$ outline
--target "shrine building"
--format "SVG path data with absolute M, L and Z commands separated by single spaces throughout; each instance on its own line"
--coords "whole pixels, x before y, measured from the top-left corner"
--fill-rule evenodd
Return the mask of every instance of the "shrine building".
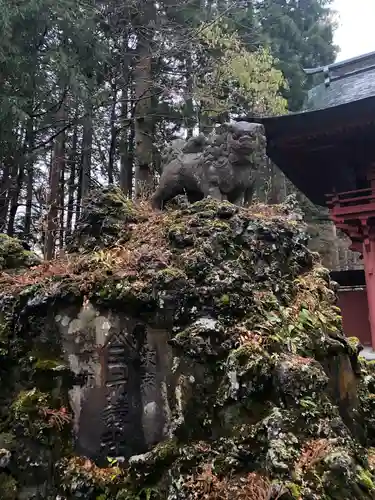
M 351 239 L 351 249 L 362 256 L 364 270 L 334 271 L 331 276 L 339 283 L 339 305 L 342 311 L 345 335 L 358 337 L 363 344 L 375 349 L 375 52 L 327 66 L 304 70 L 309 75 L 322 75 L 323 82 L 310 91 L 303 111 L 286 115 L 259 119 L 265 127 L 268 143 L 268 155 L 292 182 L 300 190 L 314 203 L 321 206 L 328 206 L 331 220 Z

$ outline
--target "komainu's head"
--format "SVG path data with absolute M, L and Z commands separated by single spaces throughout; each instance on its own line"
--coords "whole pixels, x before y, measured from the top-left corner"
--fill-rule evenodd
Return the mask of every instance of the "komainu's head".
M 264 126 L 260 124 L 241 121 L 228 124 L 226 124 L 227 132 L 228 150 L 231 154 L 231 162 L 236 164 L 245 165 L 249 164 L 253 169 L 257 169 L 266 162 L 266 150 L 267 144 Z

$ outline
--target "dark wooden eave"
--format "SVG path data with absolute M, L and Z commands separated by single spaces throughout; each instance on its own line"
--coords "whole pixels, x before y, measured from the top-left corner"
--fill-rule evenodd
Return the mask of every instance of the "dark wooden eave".
M 315 203 L 319 205 L 325 205 L 325 195 L 329 193 L 354 190 L 362 183 L 367 166 L 375 160 L 375 52 L 322 67 L 305 70 L 307 74 L 323 74 L 325 81 L 311 90 L 302 112 L 273 117 L 248 118 L 249 121 L 257 121 L 265 126 L 268 145 L 268 155 L 295 185 Z
M 348 191 L 357 189 L 358 177 L 362 176 L 362 171 L 370 162 L 375 160 L 375 96 L 364 99 L 339 105 L 330 108 L 303 112 L 274 117 L 254 118 L 248 119 L 262 123 L 265 127 L 268 145 L 267 150 L 268 155 L 271 159 L 300 190 L 314 203 L 324 206 L 326 201 L 326 195 L 335 191 Z
M 293 147 L 301 145 L 305 146 L 306 142 L 318 142 L 324 137 L 333 137 L 344 132 L 351 133 L 375 121 L 375 95 L 364 99 L 343 104 L 329 108 L 270 117 L 256 118 L 251 119 L 265 125 L 268 143 L 272 146 Z
M 352 287 L 365 286 L 365 277 L 364 270 L 347 270 L 345 271 L 331 271 L 330 274 L 331 279 L 337 282 L 340 286 L 345 287 Z

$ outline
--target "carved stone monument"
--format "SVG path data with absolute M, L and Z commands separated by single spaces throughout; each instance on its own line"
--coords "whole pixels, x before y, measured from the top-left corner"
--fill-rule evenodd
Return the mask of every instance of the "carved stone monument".
M 256 177 L 256 171 L 266 160 L 266 139 L 263 125 L 246 122 L 239 122 L 231 124 L 226 124 L 223 132 L 207 139 L 203 135 L 191 139 L 184 144 L 179 141 L 166 152 L 165 163 L 159 185 L 152 199 L 153 208 L 162 208 L 163 204 L 178 195 L 186 194 L 190 202 L 195 202 L 207 196 L 220 200 L 226 200 L 238 205 L 247 205 L 251 203 Z
M 91 458 L 126 457 L 146 451 L 149 447 L 168 437 L 169 411 L 167 392 L 169 383 L 166 377 L 170 372 L 171 362 L 166 332 L 155 330 L 125 315 L 98 311 L 90 303 L 86 303 L 79 311 L 73 308 L 65 311 L 55 318 L 62 336 L 65 355 L 71 369 L 76 375 L 76 383 L 70 392 L 71 405 L 74 411 L 77 451 Z

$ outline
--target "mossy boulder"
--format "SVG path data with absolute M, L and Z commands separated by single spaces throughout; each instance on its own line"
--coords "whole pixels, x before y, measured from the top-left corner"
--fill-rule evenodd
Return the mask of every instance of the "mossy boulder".
M 41 259 L 36 254 L 31 251 L 26 249 L 21 241 L 15 238 L 10 237 L 5 234 L 0 234 L 0 270 L 13 270 L 23 268 L 27 268 L 41 264 Z
M 68 241 L 68 251 L 72 253 L 92 251 L 110 247 L 118 243 L 122 243 L 129 238 L 129 229 L 126 224 L 136 222 L 138 216 L 131 201 L 127 199 L 120 189 L 112 186 L 105 189 L 98 189 L 91 191 L 87 198 L 83 200 L 81 216 L 76 227 L 74 234 Z
M 375 405 L 375 367 L 358 359 L 359 345 L 343 335 L 340 312 L 336 305 L 336 285 L 308 248 L 304 228 L 286 207 L 254 206 L 247 209 L 209 199 L 158 214 L 126 200 L 115 188 L 96 193 L 88 200 L 71 245 L 69 259 L 56 261 L 26 272 L 22 283 L 11 275 L 4 275 L 0 306 L 3 318 L 1 332 L 0 445 L 12 453 L 3 479 L 10 489 L 37 486 L 47 498 L 107 500 L 171 500 L 260 498 L 290 500 L 375 499 L 374 475 Z M 74 429 L 78 418 L 70 398 L 82 382 L 77 375 L 77 357 L 66 355 L 66 341 L 51 318 L 59 317 L 59 324 L 77 324 L 65 318 L 69 307 L 77 310 L 88 319 L 85 336 L 96 322 L 104 325 L 104 312 L 129 316 L 154 332 L 167 332 L 163 353 L 167 351 L 172 365 L 163 386 L 163 396 L 169 410 L 164 440 L 128 457 L 109 456 L 107 467 L 74 453 Z M 93 363 L 87 342 L 72 327 L 69 333 L 87 366 Z M 140 420 L 156 407 L 153 400 L 142 408 Z M 127 369 L 135 368 L 138 357 L 133 357 Z M 99 338 L 95 357 L 103 352 Z M 138 368 L 144 380 L 149 373 Z M 8 445 L 5 436 L 13 436 Z

